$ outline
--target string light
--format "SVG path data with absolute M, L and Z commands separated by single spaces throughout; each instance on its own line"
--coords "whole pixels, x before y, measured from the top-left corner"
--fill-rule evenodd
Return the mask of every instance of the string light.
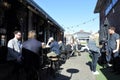
M 93 18 L 80 24 L 68 27 L 66 27 L 66 29 L 71 31 L 76 32 L 72 29 L 74 28 L 79 27 L 82 25 L 84 25 L 94 21 L 99 17 L 94 17 L 96 18 Z

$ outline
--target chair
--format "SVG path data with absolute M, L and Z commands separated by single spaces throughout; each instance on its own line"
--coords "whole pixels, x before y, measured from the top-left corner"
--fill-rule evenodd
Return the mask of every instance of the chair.
M 6 61 L 7 56 L 7 52 L 8 50 L 6 46 L 0 46 L 0 63 L 5 63 Z
M 56 72 L 57 74 L 59 67 L 60 69 L 59 60 L 59 56 L 51 56 L 49 57 L 50 63 L 50 74 L 54 77 L 56 77 Z
M 31 51 L 24 48 L 22 50 L 22 59 L 25 71 L 26 71 L 27 76 L 27 80 L 40 80 L 39 77 L 40 79 L 39 75 L 40 61 L 40 56 L 37 54 Z

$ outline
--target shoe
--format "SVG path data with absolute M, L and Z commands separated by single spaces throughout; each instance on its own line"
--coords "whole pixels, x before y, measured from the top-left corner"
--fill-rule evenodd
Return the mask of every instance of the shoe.
M 78 53 L 78 56 L 81 56 L 81 53 Z
M 92 71 L 93 75 L 98 75 L 100 73 L 98 71 L 94 71 L 96 72 Z
M 112 64 L 107 63 L 106 67 L 107 65 L 107 68 L 112 67 Z

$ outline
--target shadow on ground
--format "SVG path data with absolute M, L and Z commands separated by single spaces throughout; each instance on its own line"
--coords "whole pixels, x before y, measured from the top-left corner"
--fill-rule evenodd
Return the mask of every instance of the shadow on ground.
M 54 78 L 54 80 L 71 80 L 72 77 L 74 73 L 78 73 L 80 71 L 77 69 L 71 68 L 66 70 L 69 74 L 70 72 L 70 76 L 66 76 L 61 74 L 57 74 L 56 78 Z M 52 80 L 53 80 L 53 79 L 52 79 Z
M 108 80 L 120 80 L 120 72 L 119 74 L 115 72 L 110 72 L 110 68 L 103 68 L 99 70 L 101 70 L 101 71 L 107 79 Z
M 91 67 L 92 62 L 90 61 L 85 64 L 88 65 L 90 69 L 91 70 L 92 70 Z

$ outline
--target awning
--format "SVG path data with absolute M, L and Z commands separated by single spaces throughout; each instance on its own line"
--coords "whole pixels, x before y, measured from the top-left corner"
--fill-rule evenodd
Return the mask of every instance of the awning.
M 37 4 L 36 3 L 35 1 L 31 0 L 26 0 L 28 4 L 30 4 L 32 6 L 45 16 L 46 18 L 47 19 L 57 26 L 61 29 L 62 29 L 63 32 L 65 30 L 61 27 L 63 26 L 61 26 L 50 16 Z
M 103 3 L 104 5 L 107 0 L 98 0 L 96 6 L 94 10 L 94 13 L 99 13 L 101 9 L 101 8 L 103 5 Z

